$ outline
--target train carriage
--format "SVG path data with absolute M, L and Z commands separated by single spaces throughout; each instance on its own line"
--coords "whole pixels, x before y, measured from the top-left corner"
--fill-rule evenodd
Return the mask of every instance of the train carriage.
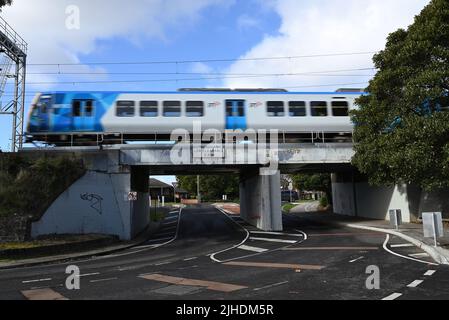
M 292 92 L 275 89 L 261 89 L 257 90 L 243 89 L 232 90 L 228 89 L 182 89 L 176 92 L 50 92 L 38 94 L 33 101 L 31 108 L 26 132 L 27 142 L 44 142 L 60 145 L 76 142 L 79 144 L 97 142 L 103 142 L 106 136 L 111 143 L 130 141 L 167 140 L 175 129 L 183 129 L 193 134 L 193 123 L 201 123 L 202 131 L 214 129 L 224 133 L 230 130 L 278 130 L 283 138 L 307 136 L 314 133 L 321 133 L 329 137 L 349 137 L 353 130 L 349 112 L 355 108 L 355 99 L 364 93 L 357 91 L 342 91 L 322 93 Z

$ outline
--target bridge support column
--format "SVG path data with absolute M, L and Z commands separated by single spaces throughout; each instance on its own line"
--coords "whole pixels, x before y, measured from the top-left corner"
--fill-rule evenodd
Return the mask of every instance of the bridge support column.
M 244 220 L 262 230 L 267 231 L 283 231 L 282 221 L 281 202 L 280 172 L 279 171 L 274 175 L 265 176 L 260 174 L 259 170 L 241 173 L 240 182 L 240 206 L 241 216 Z
M 147 228 L 150 223 L 148 179 L 149 179 L 149 167 L 119 165 L 117 154 L 105 153 L 86 159 L 87 173 L 72 185 L 54 201 L 43 215 L 40 220 L 32 223 L 31 234 L 33 238 L 43 235 L 62 234 L 97 234 L 116 235 L 122 240 L 130 240 Z

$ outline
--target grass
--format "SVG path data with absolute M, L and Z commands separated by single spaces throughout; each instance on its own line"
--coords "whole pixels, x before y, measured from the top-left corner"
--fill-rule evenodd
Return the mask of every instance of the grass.
M 282 206 L 282 211 L 289 213 L 291 210 L 292 209 L 297 206 L 296 204 L 288 203 Z
M 151 221 L 155 222 L 159 222 L 163 220 L 164 220 L 167 209 L 165 208 L 160 207 L 156 208 L 152 207 L 150 210 L 150 217 Z

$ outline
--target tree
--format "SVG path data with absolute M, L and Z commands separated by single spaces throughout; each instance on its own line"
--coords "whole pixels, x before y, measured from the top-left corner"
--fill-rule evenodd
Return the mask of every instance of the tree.
M 325 192 L 328 199 L 331 199 L 331 178 L 330 174 L 300 174 L 292 176 L 293 184 L 295 188 L 304 191 L 320 191 Z
M 203 201 L 210 201 L 221 200 L 223 195 L 227 195 L 229 200 L 239 198 L 239 175 L 213 175 L 211 176 L 200 176 L 200 190 Z M 197 193 L 197 176 L 178 176 L 177 178 L 180 188 L 184 189 L 190 193 L 196 195 Z
M 385 49 L 374 56 L 373 60 L 378 71 L 367 89 L 367 94 L 358 99 L 359 110 L 352 113 L 355 126 L 354 138 L 356 154 L 352 162 L 360 171 L 368 176 L 372 185 L 391 185 L 401 183 L 416 184 L 429 191 L 449 187 L 449 32 L 449 0 L 432 0 L 415 19 L 414 23 L 406 30 L 400 29 L 389 35 Z
M 8 5 L 10 6 L 12 4 L 13 0 L 0 0 L 0 8 L 4 7 L 4 6 Z

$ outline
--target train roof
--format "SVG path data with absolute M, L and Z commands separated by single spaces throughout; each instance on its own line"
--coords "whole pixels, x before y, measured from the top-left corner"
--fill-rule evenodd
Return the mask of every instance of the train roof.
M 325 92 L 301 92 L 279 91 L 250 91 L 244 90 L 238 91 L 234 90 L 230 91 L 218 90 L 216 91 L 62 91 L 42 92 L 42 94 L 108 94 L 156 94 L 179 95 L 208 95 L 212 94 L 229 95 L 235 95 L 240 94 L 247 95 L 258 94 L 258 95 L 262 94 L 267 95 L 267 94 L 278 95 L 344 95 L 358 95 L 358 96 L 366 94 L 365 92 L 361 91 Z

